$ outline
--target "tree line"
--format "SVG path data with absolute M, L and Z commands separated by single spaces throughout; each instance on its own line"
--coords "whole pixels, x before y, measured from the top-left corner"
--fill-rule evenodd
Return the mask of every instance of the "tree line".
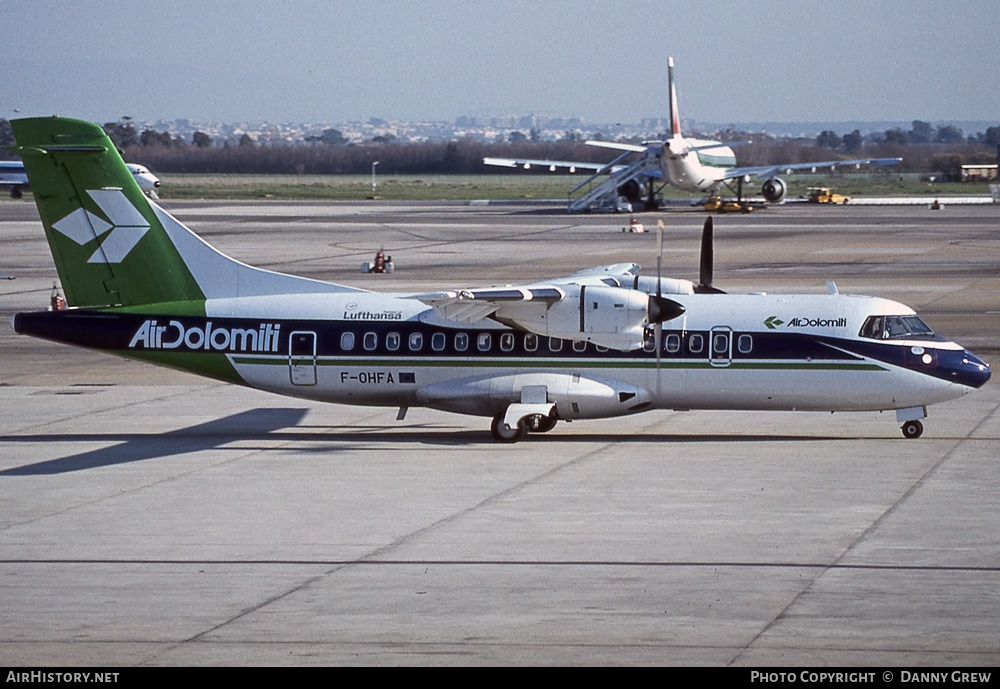
M 510 171 L 482 164 L 483 157 L 551 159 L 587 162 L 609 162 L 614 152 L 586 145 L 580 132 L 568 131 L 557 141 L 541 141 L 536 132 L 526 133 L 515 131 L 498 140 L 486 141 L 472 137 L 448 141 L 402 142 L 387 134 L 362 143 L 350 143 L 338 129 L 326 129 L 321 135 L 304 137 L 300 142 L 259 143 L 246 133 L 237 141 L 216 142 L 205 132 L 195 132 L 190 140 L 150 129 L 139 131 L 129 117 L 102 126 L 129 162 L 141 163 L 158 172 L 261 174 L 367 174 L 377 160 L 380 174 L 502 174 Z M 959 179 L 962 164 L 995 163 L 1000 155 L 1000 125 L 968 137 L 951 125 L 936 126 L 915 119 L 910 130 L 895 129 L 863 135 L 857 130 L 842 134 L 827 130 L 812 138 L 780 138 L 759 133 L 730 130 L 700 136 L 730 141 L 751 141 L 736 150 L 740 165 L 762 165 L 860 157 L 901 157 L 904 161 L 890 171 L 932 173 Z M 0 118 L 0 145 L 14 145 L 9 122 Z M 547 169 L 537 169 L 533 172 L 546 173 Z

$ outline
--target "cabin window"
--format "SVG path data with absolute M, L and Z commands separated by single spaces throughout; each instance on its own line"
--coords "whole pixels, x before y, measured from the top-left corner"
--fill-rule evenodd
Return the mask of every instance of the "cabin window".
M 422 347 L 422 342 L 423 338 L 422 333 L 418 332 L 414 332 L 409 335 L 408 344 L 410 351 L 419 351 Z
M 730 339 L 728 333 L 720 333 L 713 336 L 713 348 L 716 354 L 728 354 Z
M 596 345 L 595 344 L 595 348 L 597 352 L 605 352 L 609 351 L 609 348 L 604 346 Z
M 501 350 L 505 352 L 509 352 L 514 349 L 515 339 L 513 333 L 503 333 L 500 337 L 500 346 Z
M 691 334 L 689 340 L 689 351 L 693 353 L 700 353 L 704 347 L 704 337 L 700 334 Z
M 376 333 L 372 332 L 366 332 L 363 337 L 363 346 L 366 351 L 371 351 L 375 349 L 377 345 L 377 337 Z
M 341 341 L 341 349 L 344 351 L 350 351 L 353 349 L 355 342 L 355 337 L 354 333 L 350 331 L 342 332 Z
M 873 339 L 933 339 L 936 335 L 916 314 L 906 316 L 871 316 L 866 320 L 859 333 L 861 337 Z
M 454 346 L 457 351 L 461 352 L 466 351 L 469 345 L 469 337 L 467 333 L 456 333 L 454 340 Z
M 562 339 L 558 338 L 550 337 L 548 341 L 548 347 L 551 352 L 558 352 L 562 350 L 563 344 Z
M 445 333 L 437 332 L 432 335 L 431 342 L 431 346 L 434 351 L 439 352 L 444 350 L 446 342 L 446 338 Z
M 657 344 L 654 330 L 646 330 L 643 343 L 643 350 L 646 352 L 651 352 L 655 351 Z
M 477 349 L 482 352 L 486 352 L 490 350 L 492 342 L 491 334 L 487 333 L 480 333 L 477 338 Z
M 738 341 L 738 349 L 740 353 L 744 354 L 748 354 L 752 351 L 753 343 L 752 336 L 745 334 L 739 336 Z
M 395 332 L 389 332 L 386 337 L 386 348 L 390 351 L 395 351 L 399 349 L 400 343 L 400 337 L 399 333 Z
M 668 353 L 676 353 L 680 351 L 681 339 L 679 334 L 672 333 L 667 335 L 665 348 Z
M 526 334 L 524 337 L 524 349 L 529 352 L 533 352 L 537 350 L 538 344 L 538 336 L 535 334 Z
M 572 347 L 575 352 L 584 352 L 587 346 L 587 342 L 582 340 L 573 340 Z

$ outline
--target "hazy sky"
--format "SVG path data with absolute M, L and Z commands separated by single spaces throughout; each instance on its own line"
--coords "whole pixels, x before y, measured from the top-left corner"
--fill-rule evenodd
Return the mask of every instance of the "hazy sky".
M 451 120 L 465 114 L 543 114 L 581 117 L 588 123 L 632 122 L 667 115 L 666 61 L 674 56 L 682 117 L 715 122 L 783 121 L 978 120 L 1000 122 L 1000 5 L 994 0 L 856 0 L 798 1 L 482 0 L 285 1 L 241 0 L 0 0 L 0 118 L 57 114 L 102 122 L 128 115 L 140 120 L 187 118 L 199 121 L 333 122 L 371 118 Z

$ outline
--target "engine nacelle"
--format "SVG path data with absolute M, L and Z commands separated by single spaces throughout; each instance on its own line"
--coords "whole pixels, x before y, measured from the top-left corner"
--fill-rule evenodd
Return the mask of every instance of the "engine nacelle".
M 552 305 L 544 316 L 544 335 L 567 339 L 585 339 L 599 345 L 622 350 L 631 350 L 640 347 L 643 343 L 645 327 L 648 323 L 649 296 L 634 290 L 598 285 L 575 286 L 565 300 Z
M 764 182 L 761 188 L 762 194 L 766 201 L 770 203 L 780 203 L 784 200 L 787 190 L 786 184 L 779 177 L 772 177 Z
M 593 284 L 587 285 L 559 285 L 566 297 L 549 305 L 531 301 L 508 304 L 494 314 L 496 320 L 544 336 L 591 342 L 596 345 L 624 351 L 636 350 L 643 345 L 646 325 L 676 317 L 685 310 L 682 305 L 664 297 L 658 297 L 637 290 Z
M 637 276 L 634 281 L 634 288 L 638 290 L 652 295 L 658 292 L 661 294 L 695 294 L 694 284 L 688 280 L 673 278 L 659 278 L 659 291 L 657 288 L 657 278 L 652 276 Z

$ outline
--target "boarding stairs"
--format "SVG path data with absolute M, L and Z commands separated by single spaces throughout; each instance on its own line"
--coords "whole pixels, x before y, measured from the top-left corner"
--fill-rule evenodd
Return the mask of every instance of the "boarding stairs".
M 618 189 L 624 184 L 639 177 L 650 167 L 656 166 L 655 159 L 649 155 L 644 155 L 631 164 L 617 168 L 614 167 L 633 152 L 629 151 L 612 161 L 568 192 L 569 200 L 568 212 L 585 212 L 607 203 L 613 208 L 619 194 Z M 596 180 L 605 175 L 610 175 L 600 184 L 594 184 Z M 586 188 L 580 196 L 574 198 L 574 194 Z

